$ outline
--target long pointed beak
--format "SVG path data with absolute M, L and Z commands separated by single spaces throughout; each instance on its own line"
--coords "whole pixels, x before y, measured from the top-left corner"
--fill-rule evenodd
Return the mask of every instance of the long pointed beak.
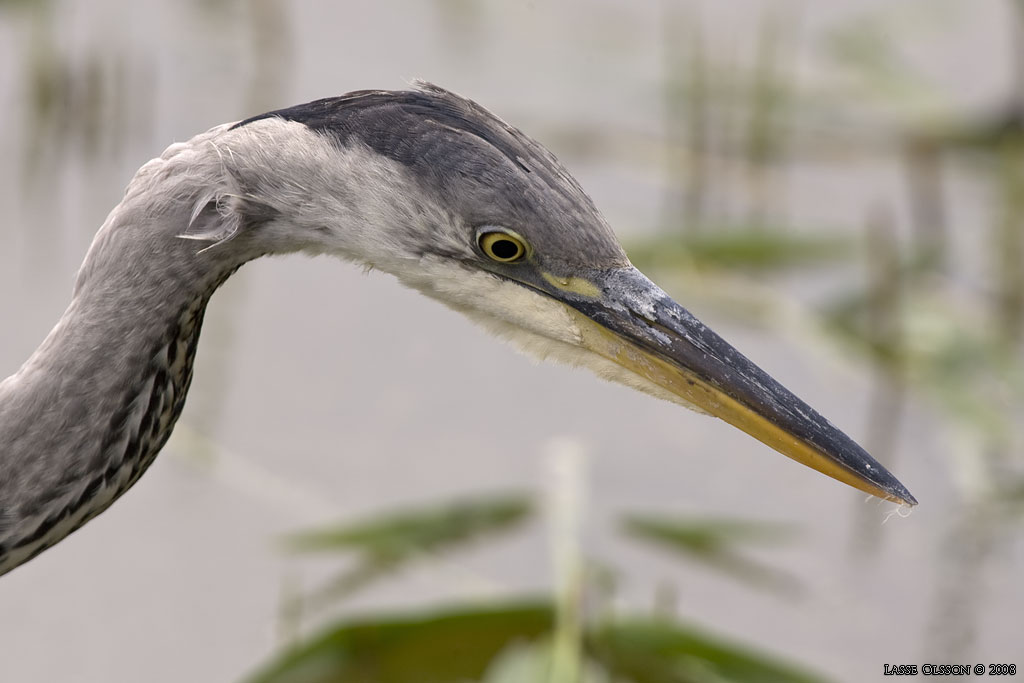
M 789 457 L 831 477 L 880 498 L 909 505 L 918 503 L 905 486 L 850 438 L 689 313 L 634 267 L 597 272 L 593 277 L 562 280 L 547 276 L 545 289 L 575 310 L 584 347 L 622 366 L 696 408 L 720 418 Z

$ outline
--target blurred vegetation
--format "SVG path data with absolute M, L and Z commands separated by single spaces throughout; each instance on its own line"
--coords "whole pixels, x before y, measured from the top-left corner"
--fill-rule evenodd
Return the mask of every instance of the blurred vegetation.
M 328 600 L 344 597 L 417 559 L 517 526 L 531 514 L 532 507 L 528 498 L 521 496 L 495 496 L 477 501 L 462 501 L 438 508 L 386 514 L 366 522 L 295 534 L 286 540 L 286 545 L 294 552 L 308 553 L 317 552 L 356 554 L 357 558 L 354 564 L 318 590 L 304 602 L 314 606 Z
M 385 683 L 446 683 L 482 679 L 492 661 L 502 650 L 512 644 L 531 641 L 550 631 L 553 625 L 553 610 L 549 604 L 523 602 L 485 608 L 450 609 L 446 612 L 408 617 L 379 617 L 332 626 L 306 644 L 289 651 L 266 670 L 251 679 L 251 683 L 336 683 L 374 681 Z
M 743 550 L 746 545 L 774 545 L 791 541 L 797 534 L 797 528 L 757 521 L 728 519 L 669 520 L 643 515 L 629 515 L 624 520 L 623 529 L 632 537 L 650 542 L 720 573 L 743 581 L 751 585 L 792 593 L 798 592 L 800 587 L 799 579 L 787 573 L 767 566 L 744 555 Z
M 526 601 L 480 607 L 455 608 L 442 612 L 347 622 L 330 627 L 309 642 L 286 653 L 260 673 L 249 679 L 249 683 L 460 683 L 469 681 L 518 683 L 549 680 L 551 654 L 547 642 L 556 617 L 550 603 Z M 637 683 L 817 683 L 824 679 L 760 653 L 711 636 L 704 631 L 658 617 L 630 617 L 599 624 L 586 633 L 584 651 L 586 659 L 582 683 L 630 681 Z
M 677 269 L 682 267 L 702 271 L 725 271 L 736 270 L 754 273 L 769 273 L 804 267 L 824 268 L 838 263 L 847 262 L 855 251 L 854 245 L 840 237 L 816 234 L 798 235 L 784 229 L 763 227 L 755 230 L 722 226 L 698 234 L 682 236 L 659 236 L 649 240 L 630 244 L 629 252 L 631 260 L 649 269 Z
M 559 667 L 559 639 L 566 624 L 576 624 L 585 604 L 609 604 L 611 586 L 594 572 L 564 577 L 565 599 L 534 598 L 466 605 L 453 605 L 414 615 L 375 615 L 332 623 L 294 644 L 250 679 L 248 683 L 452 683 L 509 681 L 673 683 L 808 683 L 824 679 L 774 657 L 708 633 L 703 628 L 676 620 L 664 614 L 619 614 L 604 608 L 598 616 L 586 617 L 568 650 L 577 661 Z M 403 560 L 443 549 L 447 551 L 524 523 L 534 510 L 527 497 L 503 495 L 385 514 L 373 520 L 294 535 L 286 543 L 304 552 L 366 553 L 363 563 L 376 579 L 399 566 Z M 791 528 L 738 520 L 664 520 L 647 515 L 626 518 L 625 527 L 631 535 L 682 551 L 685 556 L 729 572 L 745 582 L 774 584 L 780 575 L 743 557 L 737 548 L 748 543 L 774 542 L 792 536 Z M 317 601 L 332 603 L 350 596 L 368 581 L 351 582 L 345 592 L 317 593 Z

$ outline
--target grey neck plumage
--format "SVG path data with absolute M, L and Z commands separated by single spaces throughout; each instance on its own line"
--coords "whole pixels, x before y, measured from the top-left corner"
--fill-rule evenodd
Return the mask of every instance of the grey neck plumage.
M 95 238 L 79 274 L 71 304 L 49 336 L 17 373 L 0 383 L 0 575 L 56 543 L 106 508 L 136 482 L 168 439 L 184 403 L 205 308 L 215 289 L 241 265 L 264 254 L 293 252 L 326 253 L 398 273 L 413 262 L 420 273 L 430 261 L 416 240 L 406 239 L 408 254 L 375 232 L 377 226 L 396 226 L 444 243 L 446 237 L 434 227 L 447 225 L 447 214 L 409 179 L 402 165 L 358 144 L 334 146 L 304 124 L 269 117 L 239 128 L 227 123 L 170 148 L 141 168 Z M 406 282 L 417 289 L 435 285 L 443 271 L 422 282 Z M 411 208 L 390 200 L 394 195 L 412 198 Z
M 136 482 L 166 442 L 185 402 L 204 311 L 211 294 L 248 257 L 237 249 L 199 253 L 204 245 L 178 237 L 189 225 L 194 202 L 202 198 L 200 186 L 177 195 L 178 200 L 153 207 L 143 192 L 167 164 L 152 164 L 137 175 L 123 202 L 113 211 L 97 237 L 80 272 L 72 303 L 49 336 L 17 373 L 0 383 L 0 575 L 7 572 L 60 540 L 106 508 Z

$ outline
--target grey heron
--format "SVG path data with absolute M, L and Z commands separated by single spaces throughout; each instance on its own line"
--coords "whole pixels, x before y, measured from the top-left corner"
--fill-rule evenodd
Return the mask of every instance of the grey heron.
M 789 457 L 875 496 L 905 504 L 917 504 L 905 487 L 857 444 L 681 307 L 633 266 L 592 200 L 548 150 L 477 104 L 429 83 L 407 91 L 358 91 L 222 125 L 171 147 L 140 169 L 94 239 L 78 275 L 69 307 L 46 339 L 17 372 L 0 384 L 0 575 L 25 562 L 97 516 L 139 479 L 168 439 L 184 404 L 205 307 L 216 289 L 244 263 L 264 255 L 297 252 L 333 255 L 395 275 L 402 283 L 440 301 L 536 355 L 589 368 L 602 377 L 721 418 Z

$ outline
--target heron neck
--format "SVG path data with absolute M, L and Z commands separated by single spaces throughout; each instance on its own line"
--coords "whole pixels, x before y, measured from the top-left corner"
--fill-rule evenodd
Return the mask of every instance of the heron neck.
M 188 206 L 171 206 L 159 213 L 132 206 L 130 196 L 114 211 L 98 235 L 81 270 L 71 304 L 47 338 L 17 373 L 0 383 L 0 575 L 61 540 L 112 503 L 138 479 L 167 440 L 182 409 L 191 378 L 193 361 L 206 305 L 215 289 L 244 261 L 226 254 L 196 254 L 204 246 L 175 237 L 188 221 Z

